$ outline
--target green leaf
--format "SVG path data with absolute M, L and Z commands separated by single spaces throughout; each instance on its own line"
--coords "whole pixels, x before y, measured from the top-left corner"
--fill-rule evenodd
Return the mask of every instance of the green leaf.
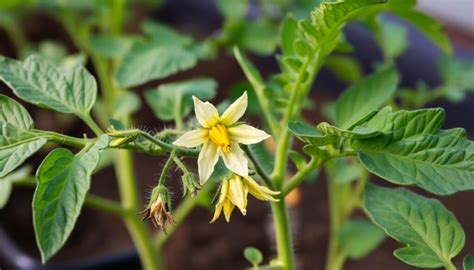
M 415 26 L 419 30 L 428 38 L 447 54 L 451 55 L 453 50 L 450 42 L 448 38 L 444 32 L 442 24 L 435 19 L 426 14 L 425 14 L 413 9 L 399 8 L 394 8 L 393 12 L 402 18 L 406 20 Z
M 468 255 L 464 258 L 463 263 L 463 269 L 466 270 L 474 270 L 474 256 L 472 255 Z
M 221 12 L 227 20 L 239 20 L 243 18 L 246 14 L 248 9 L 249 0 L 216 0 L 217 7 L 218 7 Z
M 145 97 L 147 102 L 154 112 L 156 117 L 165 121 L 173 120 L 178 109 L 182 117 L 187 116 L 191 111 L 193 107 L 192 100 L 193 95 L 203 100 L 208 100 L 214 98 L 215 94 L 216 94 L 217 82 L 209 78 L 199 78 L 186 81 L 164 84 L 162 84 L 156 89 L 149 90 L 145 92 Z
M 397 57 L 404 53 L 408 46 L 407 34 L 407 30 L 402 26 L 398 24 L 387 21 L 382 21 L 384 22 L 377 25 L 380 27 L 380 32 L 376 35 L 378 43 L 386 57 L 392 59 Z
M 430 192 L 441 195 L 446 195 L 461 191 L 474 189 L 474 144 L 466 139 L 465 131 L 461 129 L 440 130 L 445 116 L 443 109 L 428 109 L 413 111 L 404 111 L 392 112 L 388 107 L 378 113 L 362 126 L 382 131 L 383 135 L 369 139 L 360 139 L 352 141 L 352 147 L 358 152 L 358 156 L 363 165 L 371 172 L 391 182 L 402 185 L 408 185 L 415 184 Z
M 445 87 L 445 94 L 446 98 L 452 102 L 458 102 L 463 101 L 468 91 L 474 91 L 474 61 L 445 57 L 441 57 L 438 63 L 438 68 L 442 77 L 444 82 L 442 87 Z
M 33 200 L 33 208 L 34 228 L 38 246 L 40 250 L 43 264 L 59 251 L 66 241 L 73 229 L 80 212 L 90 185 L 90 178 L 99 161 L 99 151 L 107 147 L 108 141 L 108 137 L 104 135 L 93 144 L 89 145 L 76 155 L 70 152 L 68 149 L 58 148 L 54 150 L 47 156 L 38 169 L 37 174 L 38 183 Z
M 241 48 L 246 49 L 257 54 L 265 56 L 270 54 L 274 52 L 277 46 L 278 41 L 277 36 L 278 29 L 271 23 L 261 20 L 254 22 L 244 22 L 241 30 L 238 35 L 236 44 Z
M 375 224 L 382 228 L 388 235 L 406 246 L 398 249 L 393 253 L 397 258 L 410 265 L 423 268 L 435 268 L 452 266 L 451 259 L 457 255 L 463 248 L 465 241 L 465 235 L 461 226 L 452 213 L 441 204 L 438 200 L 425 198 L 410 191 L 404 188 L 393 189 L 380 187 L 373 185 L 367 185 L 364 196 L 364 207 L 367 213 Z
M 133 44 L 132 38 L 125 36 L 108 35 L 104 34 L 99 34 L 92 37 L 90 41 L 90 45 L 93 51 L 98 55 L 109 58 L 117 59 L 121 59 L 131 48 Z
M 0 79 L 6 83 L 14 92 L 17 96 L 28 102 L 64 113 L 73 113 L 80 117 L 88 115 L 96 100 L 97 88 L 96 82 L 93 76 L 80 66 L 76 66 L 65 72 L 61 72 L 49 63 L 36 55 L 31 55 L 23 62 L 1 57 L 0 60 Z
M 193 43 L 193 39 L 188 36 L 182 35 L 174 30 L 174 29 L 159 23 L 148 20 L 145 20 L 141 26 L 144 33 L 151 37 L 156 45 L 173 46 L 181 46 L 181 47 L 190 45 Z
M 18 167 L 28 158 L 39 150 L 47 141 L 45 138 L 41 138 L 41 136 L 32 132 L 33 122 L 26 109 L 14 100 L 8 97 L 0 95 L 0 170 L 0 177 L 4 177 Z
M 348 56 L 336 55 L 327 58 L 326 67 L 334 74 L 337 79 L 349 84 L 354 83 L 358 81 L 363 77 L 363 73 L 362 68 L 356 58 Z
M 280 46 L 284 56 L 293 56 L 295 53 L 295 48 L 294 44 L 297 39 L 301 38 L 301 34 L 298 28 L 298 23 L 291 15 L 287 15 L 284 19 L 281 25 L 280 30 Z
M 257 248 L 253 247 L 246 247 L 244 250 L 244 255 L 247 260 L 253 265 L 257 265 L 261 264 L 263 260 L 263 256 L 261 252 Z
M 347 158 L 339 158 L 334 161 L 336 168 L 334 171 L 333 180 L 338 184 L 344 184 L 352 182 L 360 178 L 364 173 L 365 169 L 357 162 L 348 162 L 351 161 Z
M 347 129 L 351 127 L 359 121 L 381 107 L 392 97 L 396 90 L 399 83 L 399 76 L 394 67 L 390 66 L 379 70 L 368 76 L 362 80 L 348 88 L 338 99 L 335 105 L 336 126 Z
M 352 259 L 357 260 L 362 258 L 366 256 L 376 248 L 385 238 L 384 232 L 370 222 L 366 220 L 362 219 L 355 219 L 347 222 L 343 225 L 337 234 L 337 239 L 342 252 L 346 256 Z
M 117 71 L 116 79 L 120 86 L 125 87 L 130 87 L 139 85 L 152 80 L 162 79 L 181 71 L 189 69 L 195 66 L 197 62 L 197 58 L 193 53 L 182 47 L 158 46 L 152 43 L 150 44 L 136 43 L 124 58 Z

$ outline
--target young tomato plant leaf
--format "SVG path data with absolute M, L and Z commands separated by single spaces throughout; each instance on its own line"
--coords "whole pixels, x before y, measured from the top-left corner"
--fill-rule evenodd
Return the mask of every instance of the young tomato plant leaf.
M 28 158 L 39 150 L 47 141 L 46 139 L 31 131 L 33 127 L 33 121 L 25 108 L 14 100 L 6 96 L 0 95 L 0 171 L 0 177 L 4 177 L 19 166 Z
M 156 117 L 161 120 L 166 121 L 172 120 L 176 117 L 184 118 L 190 113 L 193 107 L 192 96 L 195 96 L 203 100 L 209 100 L 215 97 L 216 94 L 217 82 L 209 78 L 199 78 L 186 81 L 162 84 L 156 89 L 152 89 L 145 92 L 145 97 L 147 102 L 154 112 Z
M 474 189 L 474 144 L 466 138 L 465 130 L 461 129 L 439 130 L 445 118 L 444 109 L 426 109 L 414 111 L 401 111 L 393 112 L 386 107 L 365 123 L 364 127 L 382 131 L 383 135 L 369 139 L 358 139 L 352 141 L 352 148 L 358 152 L 358 156 L 363 165 L 371 172 L 391 182 L 402 185 L 415 184 L 430 192 L 441 195 L 446 195 L 461 191 Z
M 337 79 L 349 84 L 355 83 L 359 81 L 363 78 L 363 73 L 361 65 L 355 57 L 341 55 L 328 56 L 326 66 L 333 74 Z
M 365 173 L 365 169 L 361 166 L 359 162 L 348 162 L 351 161 L 349 158 L 339 158 L 334 161 L 336 168 L 336 169 L 333 176 L 334 180 L 337 184 L 346 184 L 354 181 L 358 179 Z
M 104 134 L 94 143 L 89 145 L 76 155 L 63 148 L 58 148 L 52 151 L 45 159 L 37 170 L 37 175 L 38 183 L 33 200 L 33 212 L 34 226 L 37 243 L 40 250 L 43 263 L 47 261 L 60 250 L 68 238 L 73 229 L 80 212 L 90 185 L 90 178 L 99 161 L 99 151 L 107 147 L 109 138 Z
M 369 221 L 362 219 L 355 219 L 347 222 L 342 226 L 337 235 L 337 239 L 340 246 L 343 254 L 348 257 L 355 260 L 360 259 L 366 256 L 375 249 L 385 239 L 385 235 L 383 231 Z
M 129 51 L 133 44 L 133 40 L 131 37 L 125 36 L 98 34 L 99 35 L 92 36 L 90 40 L 90 46 L 94 53 L 103 57 L 111 58 L 116 59 L 120 59 Z
M 125 56 L 117 71 L 116 78 L 120 86 L 127 87 L 136 86 L 151 80 L 162 79 L 166 77 L 177 73 L 177 72 L 191 68 L 195 66 L 197 62 L 196 56 L 191 52 L 183 47 L 177 46 L 176 47 L 159 45 L 152 43 L 146 43 L 136 42 Z
M 378 43 L 382 50 L 386 58 L 392 59 L 396 58 L 405 52 L 408 46 L 407 32 L 406 28 L 399 24 L 388 22 L 390 21 L 385 21 L 382 23 L 376 24 L 379 28 L 375 35 Z
M 472 255 L 468 255 L 464 258 L 463 263 L 463 269 L 466 270 L 474 270 L 474 256 Z
M 326 145 L 333 144 L 337 142 L 341 139 L 352 139 L 373 138 L 381 134 L 381 132 L 377 130 L 370 128 L 361 127 L 357 127 L 353 130 L 346 130 L 340 129 L 329 124 L 325 122 L 320 123 L 316 128 L 309 125 L 301 122 L 293 121 L 288 124 L 289 130 L 297 137 L 301 140 L 310 144 L 320 146 Z
M 96 99 L 97 89 L 97 85 L 93 76 L 80 66 L 76 66 L 70 69 L 65 72 L 61 72 L 45 60 L 37 56 L 33 55 L 22 62 L 6 58 L 0 58 L 0 79 L 6 83 L 14 92 L 20 98 L 28 102 L 64 113 L 72 113 L 82 118 L 88 115 Z
M 365 190 L 364 199 L 364 208 L 367 213 L 375 224 L 382 228 L 389 236 L 406 245 L 405 247 L 397 249 L 394 254 L 397 258 L 410 265 L 422 268 L 430 268 L 447 267 L 447 269 L 453 269 L 451 259 L 457 255 L 463 248 L 465 241 L 465 235 L 461 226 L 452 213 L 441 204 L 438 200 L 425 198 L 410 191 L 404 188 L 393 189 L 380 187 L 373 185 L 368 185 Z
M 335 104 L 335 114 L 337 126 L 346 129 L 348 129 L 360 120 L 381 107 L 394 95 L 399 83 L 399 75 L 393 66 L 388 66 L 377 71 L 350 87 L 341 95 Z

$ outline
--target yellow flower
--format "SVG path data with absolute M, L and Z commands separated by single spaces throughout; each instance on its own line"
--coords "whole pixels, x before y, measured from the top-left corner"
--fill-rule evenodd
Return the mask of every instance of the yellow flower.
M 237 143 L 254 144 L 271 137 L 266 133 L 249 125 L 236 122 L 243 116 L 247 106 L 248 100 L 246 92 L 232 104 L 227 109 L 220 117 L 217 110 L 210 102 L 204 102 L 193 96 L 196 118 L 199 123 L 202 127 L 185 133 L 174 142 L 175 145 L 190 148 L 203 145 L 198 158 L 198 167 L 200 182 L 202 185 L 209 179 L 220 156 L 228 169 L 242 176 L 248 176 L 248 162 L 243 151 Z
M 281 192 L 273 191 L 264 186 L 258 184 L 255 180 L 250 177 L 242 177 L 234 173 L 230 179 L 224 179 L 221 186 L 219 198 L 215 208 L 214 216 L 210 223 L 215 222 L 219 217 L 223 209 L 226 221 L 229 222 L 233 209 L 237 206 L 243 215 L 246 215 L 247 199 L 247 194 L 249 193 L 259 200 L 270 201 L 279 201 L 272 196 L 277 195 Z

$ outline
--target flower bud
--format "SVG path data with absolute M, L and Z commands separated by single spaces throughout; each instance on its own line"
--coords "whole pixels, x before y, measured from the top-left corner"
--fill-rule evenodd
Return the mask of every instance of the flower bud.
M 185 173 L 186 174 L 183 174 L 181 180 L 182 178 L 183 192 L 183 197 L 185 197 L 189 191 L 192 197 L 195 197 L 197 193 L 197 191 L 201 189 L 201 187 L 197 181 L 195 179 L 192 173 Z
M 145 210 L 140 213 L 144 215 L 143 220 L 151 220 L 154 226 L 166 233 L 166 227 L 167 223 L 172 224 L 174 223 L 173 218 L 171 212 L 171 202 L 168 189 L 163 185 L 160 184 L 154 188 L 151 195 L 148 205 Z

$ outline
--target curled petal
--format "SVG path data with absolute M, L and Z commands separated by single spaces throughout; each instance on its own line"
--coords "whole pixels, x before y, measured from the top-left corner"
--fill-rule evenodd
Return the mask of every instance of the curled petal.
M 214 167 L 217 162 L 219 157 L 218 150 L 217 146 L 213 143 L 209 141 L 204 143 L 202 148 L 199 154 L 198 161 L 198 169 L 201 186 L 207 181 L 214 171 Z
M 233 172 L 239 175 L 244 177 L 248 176 L 248 162 L 243 151 L 236 142 L 231 142 L 231 151 L 230 151 L 226 153 L 220 150 L 220 154 L 223 158 L 226 167 Z
M 202 144 L 206 142 L 208 134 L 208 130 L 204 129 L 197 129 L 185 133 L 181 136 L 175 141 L 172 143 L 175 145 L 190 148 L 195 147 Z
M 231 215 L 235 207 L 231 202 L 229 199 L 226 199 L 223 204 L 224 215 L 227 222 L 231 221 L 230 220 Z
M 248 192 L 256 198 L 260 200 L 271 201 L 275 202 L 279 200 L 272 197 L 276 195 L 280 194 L 280 192 L 270 190 L 270 189 L 264 186 L 260 185 L 254 180 L 250 177 L 244 177 L 243 180 L 245 184 L 248 189 Z
M 195 112 L 195 114 L 198 122 L 205 128 L 209 128 L 213 126 L 218 123 L 219 119 L 219 115 L 217 109 L 211 103 L 207 102 L 203 102 L 196 97 L 194 95 L 193 97 Z
M 228 126 L 233 124 L 239 120 L 242 117 L 246 110 L 248 103 L 247 91 L 246 93 L 245 91 L 241 97 L 240 97 L 230 105 L 222 115 L 220 118 L 221 123 Z
M 228 128 L 228 131 L 232 140 L 246 145 L 259 143 L 260 142 L 270 137 L 272 137 L 264 131 L 253 127 L 249 125 L 245 124 L 241 124 L 233 127 Z

